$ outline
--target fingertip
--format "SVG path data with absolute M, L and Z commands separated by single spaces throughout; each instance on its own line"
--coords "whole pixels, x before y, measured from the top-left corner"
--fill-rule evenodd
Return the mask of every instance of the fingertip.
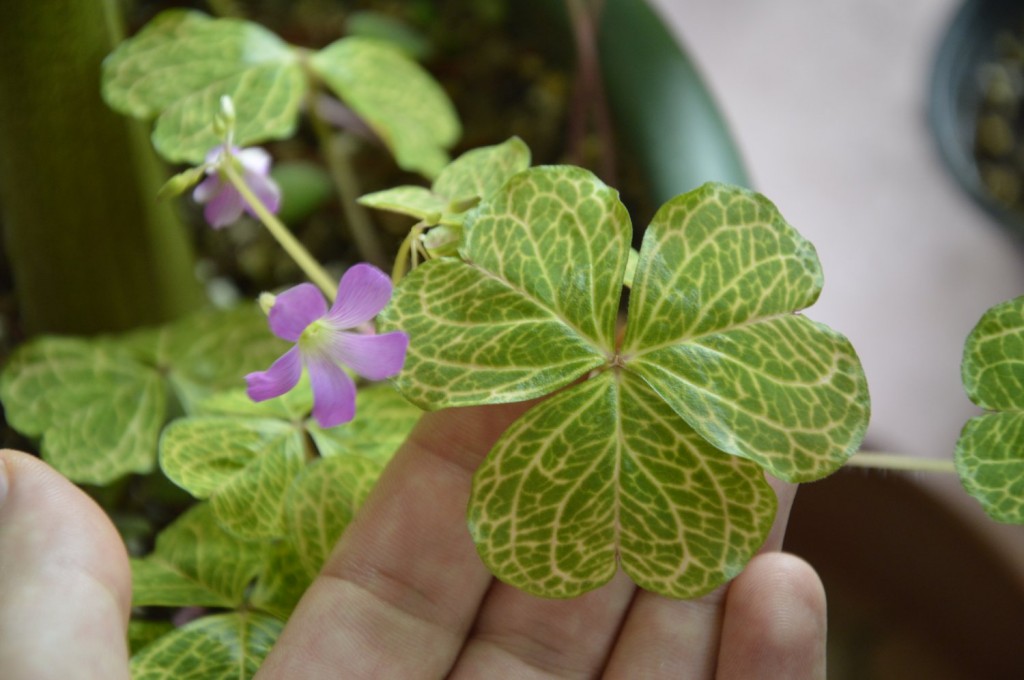
M 82 491 L 38 458 L 18 451 L 0 449 L 0 486 L 6 488 L 6 498 L 0 500 L 0 593 L 0 667 L 5 669 L 4 677 L 40 680 L 61 677 L 100 678 L 127 678 L 127 653 L 125 636 L 131 601 L 130 569 L 124 543 L 102 509 Z
M 814 568 L 798 556 L 779 552 L 768 552 L 755 557 L 740 576 L 735 579 L 728 591 L 719 657 L 719 678 L 775 678 L 790 680 L 816 680 L 825 678 L 825 649 L 827 629 L 827 604 L 824 586 Z

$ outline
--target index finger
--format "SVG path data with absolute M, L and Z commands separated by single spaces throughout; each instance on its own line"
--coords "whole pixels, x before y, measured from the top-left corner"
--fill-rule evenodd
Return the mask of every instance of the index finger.
M 451 409 L 425 415 L 385 470 L 373 491 L 299 604 L 257 677 L 335 678 L 342 668 L 348 678 L 422 678 L 444 676 L 457 656 L 492 578 L 477 554 L 465 524 L 473 472 L 507 426 L 530 405 L 510 405 Z

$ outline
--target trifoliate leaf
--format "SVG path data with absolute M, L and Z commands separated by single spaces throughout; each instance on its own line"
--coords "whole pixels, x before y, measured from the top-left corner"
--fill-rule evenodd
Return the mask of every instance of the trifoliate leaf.
M 214 19 L 195 11 L 168 10 L 157 17 L 135 36 L 124 42 L 103 62 L 102 93 L 111 108 L 140 119 L 157 118 L 152 141 L 161 155 L 171 162 L 199 163 L 222 139 L 213 129 L 212 122 L 221 109 L 221 96 L 230 95 L 236 112 L 235 142 L 239 146 L 293 135 L 300 104 L 308 86 L 296 51 L 271 32 L 254 23 L 235 19 Z
M 275 419 L 259 418 L 236 418 L 224 416 L 197 416 L 176 420 L 166 427 L 160 441 L 160 465 L 167 477 L 198 498 L 209 498 L 218 519 L 229 530 L 247 538 L 272 538 L 284 535 L 283 510 L 285 492 L 306 463 L 302 427 Z
M 436 259 L 419 266 L 402 283 L 382 316 L 384 327 L 405 329 L 411 339 L 407 363 L 395 383 L 406 396 L 425 408 L 513 401 L 540 396 L 584 379 L 526 414 L 500 441 L 477 476 L 470 522 L 483 558 L 502 577 L 531 592 L 564 597 L 598 586 L 614 574 L 616 554 L 637 583 L 665 594 L 691 597 L 724 582 L 750 558 L 772 523 L 774 506 L 760 477 L 762 468 L 786 480 L 815 479 L 836 470 L 857 447 L 866 428 L 869 410 L 866 383 L 857 357 L 844 336 L 794 313 L 816 300 L 822 279 L 815 252 L 762 196 L 738 188 L 711 184 L 668 202 L 649 227 L 635 268 L 624 340 L 614 334 L 629 252 L 629 224 L 617 195 L 584 170 L 548 166 L 518 173 L 474 212 L 458 259 Z M 725 491 L 706 497 L 716 486 L 744 500 L 734 505 Z
M 137 362 L 128 354 L 107 343 L 100 344 L 78 339 L 45 337 L 22 346 L 12 356 L 0 377 L 0 394 L 9 424 L 27 436 L 42 437 L 41 448 L 43 457 L 61 473 L 77 483 L 105 484 L 131 472 L 143 473 L 153 470 L 157 438 L 165 417 L 166 401 L 163 382 L 158 372 Z
M 813 246 L 788 225 L 768 199 L 746 190 L 713 183 L 671 200 L 658 211 L 644 238 L 630 299 L 628 322 L 621 355 L 625 367 L 641 376 L 697 432 L 720 450 L 754 460 L 775 476 L 791 482 L 821 478 L 837 469 L 860 446 L 870 413 L 867 386 L 858 357 L 845 337 L 794 312 L 814 303 L 821 289 L 822 275 Z
M 1024 295 L 995 306 L 988 310 L 967 338 L 962 365 L 962 379 L 969 398 L 977 405 L 994 412 L 975 417 L 967 422 L 957 443 L 955 460 L 958 473 L 965 489 L 981 503 L 987 513 L 997 521 L 1024 524 Z
M 264 562 L 265 545 L 240 539 L 221 528 L 210 504 L 202 503 L 188 510 L 158 536 L 154 551 L 144 558 L 131 560 L 132 573 L 133 605 L 236 607 L 243 602 L 245 590 L 259 572 Z
M 485 200 L 496 191 L 512 176 L 529 167 L 531 155 L 528 147 L 516 136 L 501 144 L 477 148 L 466 152 L 453 161 L 441 171 L 429 190 L 419 186 L 402 186 L 365 195 L 358 202 L 368 206 L 408 215 L 430 224 L 461 225 L 463 212 L 480 200 Z
M 628 372 L 607 372 L 568 389 L 534 407 L 502 436 L 475 476 L 469 514 L 471 530 L 482 558 L 498 577 L 529 592 L 546 597 L 572 597 L 602 585 L 614 575 L 620 565 L 639 586 L 673 597 L 699 597 L 736 575 L 760 547 L 773 521 L 776 499 L 757 464 L 717 451 L 690 429 L 646 383 Z
M 0 398 L 4 403 L 9 423 L 27 436 L 42 438 L 42 455 L 64 475 L 79 483 L 105 484 L 128 473 L 145 473 L 154 469 L 157 453 L 157 440 L 168 413 L 167 393 L 172 392 L 186 412 L 194 411 L 197 404 L 222 389 L 244 385 L 244 374 L 268 367 L 288 346 L 268 331 L 265 317 L 251 306 L 226 311 L 202 313 L 161 328 L 143 329 L 122 335 L 84 339 L 45 337 L 26 344 L 14 353 L 0 377 Z M 279 400 L 301 410 L 300 397 Z M 275 403 L 266 409 L 283 408 Z
M 131 677 L 135 680 L 237 680 L 254 676 L 282 630 L 284 623 L 274 618 L 253 612 L 237 612 L 200 618 L 160 638 L 147 646 L 138 654 L 132 657 L 130 667 Z
M 326 85 L 372 128 L 392 152 L 401 168 L 433 177 L 448 163 L 447 149 L 458 139 L 461 129 L 456 113 L 444 90 L 421 66 L 387 43 L 370 38 L 346 37 L 333 43 L 311 56 L 308 64 L 322 78 Z
M 614 332 L 630 238 L 628 214 L 614 191 L 584 169 L 558 166 L 535 168 L 514 176 L 479 209 L 467 231 L 460 251 L 465 261 L 443 258 L 425 262 L 403 279 L 380 319 L 384 329 L 401 329 L 411 335 L 406 364 L 395 385 L 407 398 L 424 408 L 518 401 L 547 394 L 608 361 L 614 355 Z

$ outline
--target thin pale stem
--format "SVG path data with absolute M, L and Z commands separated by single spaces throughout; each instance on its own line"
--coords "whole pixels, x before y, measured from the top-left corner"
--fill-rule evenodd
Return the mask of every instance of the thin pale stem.
M 939 460 L 899 454 L 865 451 L 860 451 L 855 454 L 845 463 L 844 467 L 857 467 L 904 471 L 933 472 L 955 474 L 956 470 L 952 460 Z
M 336 133 L 320 115 L 317 109 L 315 90 L 312 90 L 308 103 L 308 115 L 319 145 L 327 164 L 329 173 L 337 191 L 344 215 L 354 242 L 363 260 L 381 268 L 386 266 L 387 260 L 377 234 L 374 224 L 366 211 L 356 200 L 360 192 L 357 176 L 351 162 L 352 142 L 344 133 Z
M 416 246 L 414 242 L 418 240 L 424 229 L 424 222 L 419 222 L 411 228 L 409 233 L 401 244 L 395 259 L 394 265 L 392 271 L 392 281 L 396 284 L 405 275 L 410 259 Z
M 309 279 L 321 289 L 329 300 L 333 301 L 336 295 L 337 283 L 295 237 L 287 227 L 265 206 L 240 177 L 230 162 L 223 164 L 222 169 L 225 176 L 238 191 L 256 215 L 281 246 L 303 271 Z

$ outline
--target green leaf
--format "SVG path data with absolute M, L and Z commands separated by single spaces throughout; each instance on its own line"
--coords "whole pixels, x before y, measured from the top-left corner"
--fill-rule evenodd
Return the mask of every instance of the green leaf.
M 369 37 L 388 42 L 413 59 L 422 60 L 430 56 L 433 50 L 430 40 L 410 25 L 386 13 L 370 10 L 351 12 L 346 19 L 345 26 L 347 35 Z
M 130 672 L 134 680 L 230 680 L 253 677 L 282 630 L 283 623 L 272 617 L 252 612 L 237 612 L 200 618 L 150 644 L 131 659 Z
M 310 581 L 316 576 L 343 531 L 349 524 L 377 480 L 383 467 L 382 462 L 360 456 L 350 455 L 320 459 L 309 465 L 295 481 L 287 500 L 287 522 L 289 538 L 295 547 L 298 559 Z
M 319 572 L 334 546 L 379 477 L 384 462 L 358 455 L 338 455 L 315 461 L 306 467 L 293 483 L 286 500 L 287 540 L 279 542 L 274 548 L 252 594 L 251 604 L 277 616 L 288 617 L 309 585 Z
M 154 360 L 165 372 L 178 398 L 188 413 L 195 412 L 198 404 L 214 393 L 228 389 L 245 387 L 244 376 L 251 371 L 264 370 L 289 348 L 289 344 L 277 338 L 269 331 L 266 318 L 255 305 L 244 305 L 230 310 L 209 312 L 191 316 L 166 328 L 159 338 L 159 345 L 154 352 Z
M 385 463 L 404 441 L 422 414 L 421 410 L 411 404 L 386 383 L 361 388 L 356 394 L 356 419 L 345 425 L 326 429 L 320 428 L 314 420 L 307 421 L 306 426 L 321 456 L 326 457 L 355 454 Z
M 402 281 L 380 319 L 383 328 L 405 330 L 411 337 L 405 368 L 395 381 L 401 393 L 423 408 L 518 401 L 540 396 L 565 385 L 611 358 L 614 353 L 614 332 L 630 238 L 629 218 L 616 193 L 587 171 L 566 166 L 532 168 L 511 178 L 477 213 L 467 230 L 461 252 L 464 262 L 445 258 L 432 260 L 416 268 Z
M 171 162 L 201 163 L 209 150 L 223 141 L 211 126 L 223 95 L 231 95 L 236 112 L 235 144 L 241 145 L 288 137 L 294 133 L 300 104 L 307 86 L 296 51 L 273 33 L 256 24 L 235 19 L 213 19 L 195 11 L 169 10 L 156 17 L 137 35 L 121 44 L 103 63 L 102 94 L 112 108 L 137 118 L 158 118 L 152 139 L 158 151 Z
M 308 416 L 312 408 L 313 399 L 307 376 L 303 375 L 296 387 L 281 396 L 259 402 L 252 401 L 244 388 L 216 392 L 198 403 L 195 409 L 196 415 L 220 415 L 262 418 L 274 418 L 289 422 L 301 422 Z
M 962 379 L 969 398 L 980 407 L 996 412 L 975 417 L 967 422 L 957 443 L 955 459 L 957 470 L 964 488 L 980 502 L 987 513 L 997 521 L 1024 524 L 1024 399 L 1024 296 L 997 305 L 988 310 L 967 338 L 962 365 Z
M 160 441 L 160 464 L 166 476 L 198 498 L 209 498 L 219 520 L 229 530 L 247 538 L 271 538 L 284 535 L 283 508 L 285 492 L 306 463 L 302 427 L 275 419 L 216 416 L 196 416 L 175 421 L 166 427 Z
M 402 186 L 365 195 L 359 199 L 360 204 L 408 215 L 430 224 L 462 225 L 461 214 L 479 200 L 486 200 L 499 189 L 509 178 L 529 167 L 531 154 L 525 143 L 516 136 L 501 144 L 477 148 L 466 152 L 453 161 L 441 171 L 429 190 L 419 186 Z
M 433 177 L 449 162 L 446 150 L 458 139 L 461 129 L 456 113 L 444 90 L 423 68 L 387 43 L 370 38 L 348 37 L 332 43 L 312 56 L 308 62 L 329 87 L 378 134 L 394 155 L 400 167 Z
M 143 473 L 153 470 L 158 433 L 165 417 L 166 401 L 162 380 L 156 371 L 133 360 L 131 356 L 112 347 L 70 338 L 45 337 L 24 345 L 15 352 L 0 377 L 0 397 L 3 401 L 8 422 L 26 436 L 42 436 L 41 450 L 44 458 L 60 472 L 78 483 L 105 484 L 131 472 Z
M 473 534 L 484 560 L 501 578 L 532 592 L 564 598 L 604 583 L 616 570 L 616 556 L 638 584 L 668 595 L 689 597 L 705 592 L 735 575 L 759 546 L 774 516 L 774 498 L 767 492 L 761 468 L 788 482 L 815 479 L 836 470 L 860 444 L 870 415 L 867 386 L 859 360 L 845 337 L 796 313 L 816 300 L 823 281 L 814 248 L 786 223 L 766 198 L 739 188 L 710 184 L 666 203 L 650 225 L 633 271 L 629 315 L 621 344 L 614 334 L 629 256 L 629 221 L 615 194 L 584 170 L 545 166 L 518 173 L 470 215 L 459 257 L 434 259 L 414 270 L 398 287 L 381 325 L 406 331 L 411 339 L 406 366 L 394 383 L 409 399 L 426 408 L 523 400 L 544 395 L 586 378 L 531 410 L 505 434 L 477 474 L 470 518 Z
M 775 515 L 776 499 L 757 465 L 715 450 L 689 428 L 643 381 L 625 371 L 606 371 L 597 377 L 570 388 L 535 406 L 503 435 L 476 474 L 469 512 L 470 528 L 484 562 L 501 579 L 534 594 L 547 597 L 573 597 L 611 580 L 620 565 L 639 586 L 673 597 L 697 597 L 737 575 L 763 542 Z
M 197 404 L 221 389 L 244 385 L 244 374 L 268 367 L 288 346 L 268 331 L 265 318 L 253 305 L 233 310 L 199 314 L 165 327 L 91 339 L 43 337 L 15 351 L 0 377 L 0 398 L 4 403 L 9 423 L 27 436 L 42 437 L 42 455 L 63 474 L 78 483 L 105 484 L 128 473 L 147 473 L 155 467 L 158 435 L 167 417 L 168 382 L 184 411 L 194 411 Z M 301 396 L 282 400 L 291 410 L 304 408 Z M 264 407 L 268 410 L 283 408 L 275 404 Z
M 134 619 L 129 621 L 128 632 L 129 650 L 132 655 L 136 654 L 147 645 L 166 634 L 175 630 L 175 626 L 169 621 L 160 621 L 140 620 Z
M 408 185 L 383 190 L 362 196 L 357 200 L 360 204 L 370 207 L 406 215 L 431 224 L 438 223 L 444 218 L 443 213 L 447 210 L 449 203 L 445 198 L 424 187 Z
M 486 199 L 499 190 L 508 179 L 529 167 L 531 159 L 530 150 L 520 138 L 514 136 L 500 144 L 472 149 L 462 154 L 442 171 L 432 185 L 432 192 L 446 198 L 450 204 L 462 204 L 478 198 Z
M 244 541 L 221 528 L 210 505 L 204 502 L 188 510 L 158 536 L 154 551 L 144 558 L 131 560 L 132 574 L 133 606 L 159 605 L 176 607 L 187 606 L 235 607 L 243 602 L 245 591 L 263 566 L 265 546 L 259 543 Z
M 689 425 L 719 449 L 757 462 L 775 476 L 791 482 L 817 479 L 833 472 L 857 449 L 866 429 L 869 412 L 867 385 L 857 355 L 845 337 L 794 312 L 813 303 L 821 290 L 822 276 L 813 246 L 792 229 L 768 200 L 753 192 L 723 185 L 709 184 L 664 204 L 645 235 L 634 280 L 622 356 L 627 367 L 644 378 Z
M 296 547 L 290 539 L 286 538 L 274 542 L 268 549 L 264 563 L 250 596 L 249 601 L 252 607 L 283 620 L 288 619 L 312 581 L 305 567 L 299 559 Z

